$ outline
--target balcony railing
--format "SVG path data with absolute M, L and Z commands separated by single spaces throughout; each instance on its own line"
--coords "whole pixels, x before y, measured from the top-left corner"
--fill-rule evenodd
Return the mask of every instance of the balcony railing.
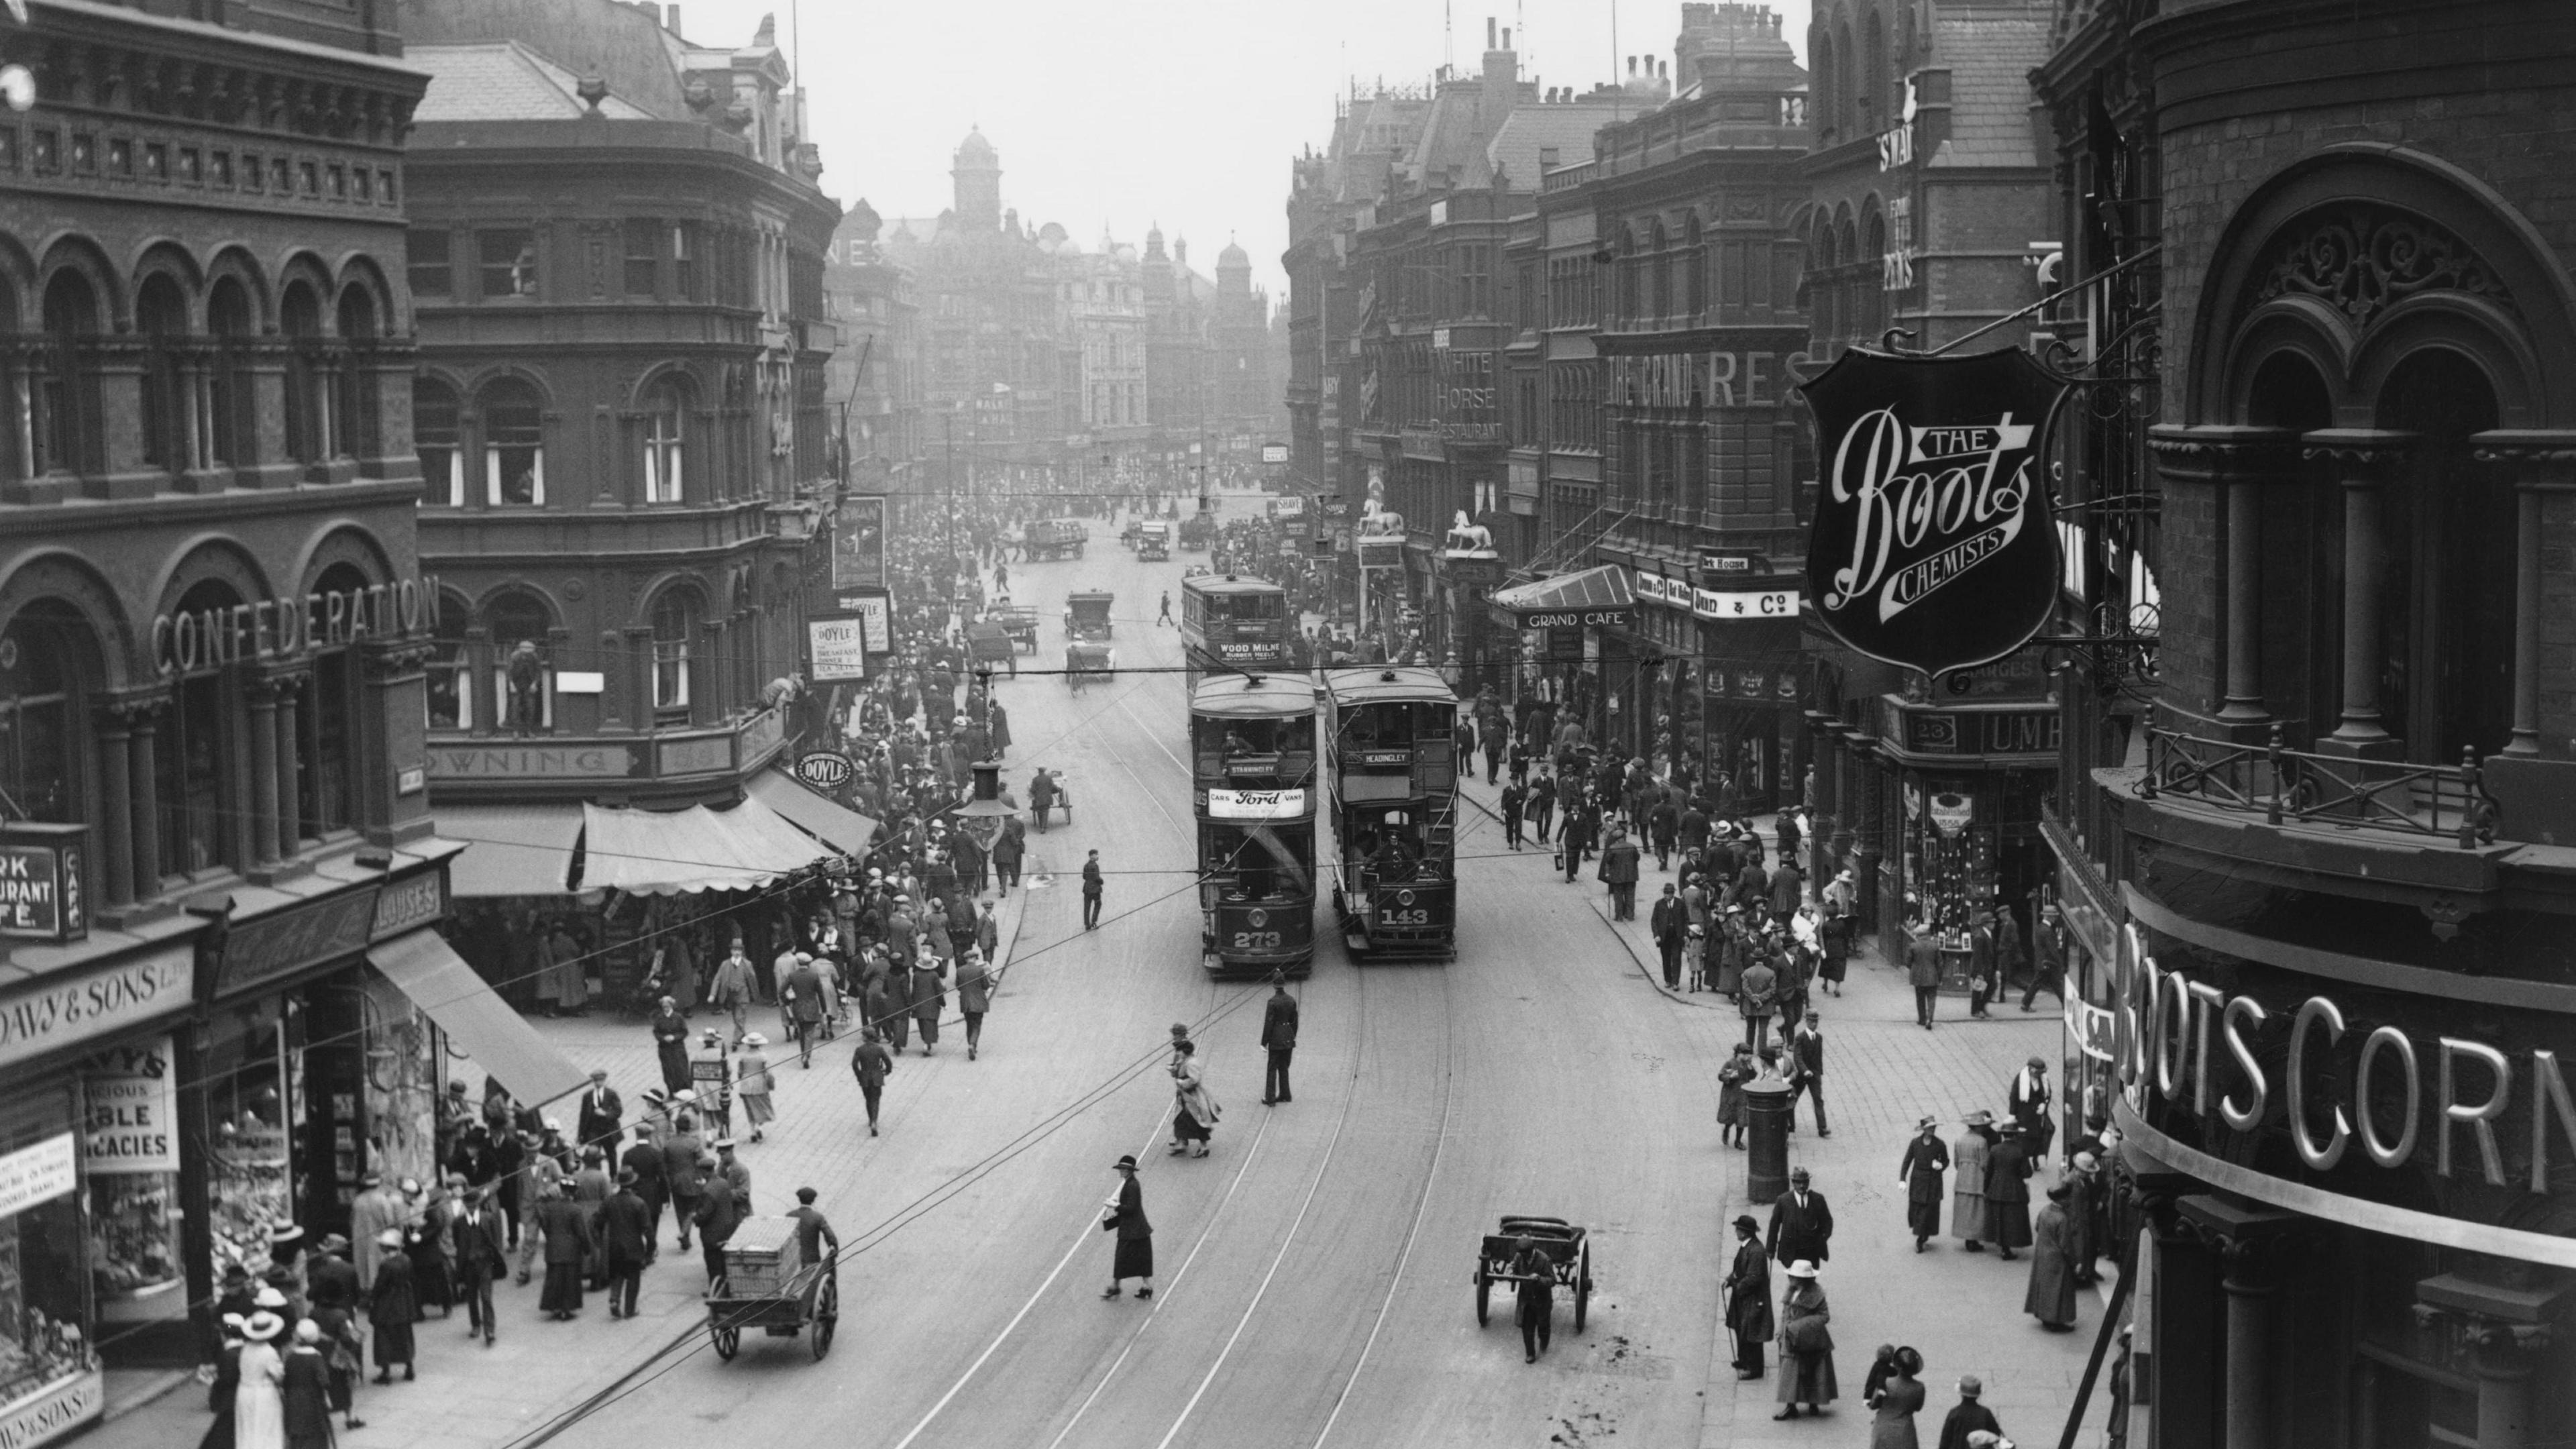
M 2288 749 L 2276 725 L 2267 744 L 2222 741 L 2153 727 L 2148 731 L 2148 769 L 2134 788 L 2142 799 L 2155 800 L 2168 794 L 2226 811 L 2262 814 L 2271 826 L 2292 822 L 2452 839 L 2463 850 L 2495 841 L 2502 809 L 2485 787 L 2477 750 L 2465 749 L 2458 767 L 2380 760 Z

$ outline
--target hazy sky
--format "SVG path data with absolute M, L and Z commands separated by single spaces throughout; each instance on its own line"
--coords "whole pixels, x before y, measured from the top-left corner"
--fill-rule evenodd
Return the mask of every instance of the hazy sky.
M 883 216 L 934 216 L 949 204 L 951 151 L 976 124 L 1001 154 L 1005 203 L 1036 222 L 1059 221 L 1087 248 L 1108 228 L 1119 240 L 1139 242 L 1151 222 L 1190 242 L 1193 266 L 1208 272 L 1231 234 L 1252 254 L 1256 283 L 1280 297 L 1291 158 L 1328 140 L 1335 98 L 1348 77 L 1420 84 L 1444 61 L 1444 12 L 1455 16 L 1448 58 L 1467 70 L 1480 64 L 1488 15 L 1514 29 L 1524 80 L 1585 89 L 1624 68 L 1623 55 L 1652 53 L 1670 60 L 1681 0 L 1227 0 L 800 0 L 682 0 L 684 32 L 697 44 L 747 44 L 764 13 L 775 12 L 782 45 L 801 24 L 801 73 L 825 168 L 822 187 L 845 204 L 864 196 Z M 1785 33 L 1802 54 L 1810 0 L 1784 0 Z

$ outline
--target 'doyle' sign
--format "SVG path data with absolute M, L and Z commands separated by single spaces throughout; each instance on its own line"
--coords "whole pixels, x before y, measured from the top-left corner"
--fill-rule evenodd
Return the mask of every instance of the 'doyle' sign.
M 2024 644 L 2046 620 L 2054 602 L 2061 567 L 2041 460 L 2050 419 L 2066 387 L 2018 348 L 1958 358 L 1900 357 L 1854 349 L 1803 389 L 1815 416 L 1823 471 L 1807 565 L 1809 600 L 1837 639 L 1863 654 L 1934 675 L 1999 659 Z

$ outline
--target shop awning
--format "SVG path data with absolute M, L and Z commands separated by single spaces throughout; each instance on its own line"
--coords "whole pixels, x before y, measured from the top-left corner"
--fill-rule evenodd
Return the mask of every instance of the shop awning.
M 878 828 L 878 822 L 843 806 L 777 769 L 757 771 L 746 786 L 750 799 L 767 806 L 794 825 L 845 855 L 861 855 L 867 852 Z
M 722 813 L 699 806 L 676 812 L 612 809 L 584 803 L 584 866 L 579 885 L 582 890 L 612 888 L 635 894 L 661 895 L 754 888 L 810 864 L 830 852 L 757 799 L 748 800 Z
M 436 811 L 437 827 L 441 837 L 466 843 L 468 847 L 450 865 L 450 891 L 456 898 L 566 894 L 567 871 L 575 841 L 584 826 L 580 805 L 565 803 L 511 806 L 448 806 Z
M 1626 570 L 1616 565 L 1605 565 L 1496 590 L 1490 596 L 1491 604 L 1509 612 L 1523 628 L 1627 627 L 1635 622 L 1636 600 Z
M 423 928 L 369 949 L 368 959 L 447 1034 L 452 1054 L 472 1061 L 524 1104 L 541 1104 L 576 1092 L 589 1078 L 520 1016 L 432 929 Z

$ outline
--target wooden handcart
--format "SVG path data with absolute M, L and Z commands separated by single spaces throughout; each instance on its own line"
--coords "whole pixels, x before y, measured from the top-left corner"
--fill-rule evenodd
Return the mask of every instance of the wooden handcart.
M 708 1324 L 713 1347 L 721 1360 L 731 1361 L 738 1353 L 743 1332 L 755 1329 L 771 1337 L 806 1336 L 813 1360 L 820 1361 L 829 1351 L 839 1316 L 836 1256 L 828 1251 L 819 1263 L 802 1263 L 795 1218 L 747 1218 L 725 1245 L 725 1273 L 707 1294 Z
M 1498 1232 L 1483 1235 L 1474 1273 L 1476 1315 L 1480 1327 L 1488 1323 L 1490 1295 L 1495 1282 L 1522 1283 L 1534 1277 L 1513 1271 L 1517 1240 L 1526 1235 L 1550 1259 L 1555 1287 L 1571 1292 L 1574 1305 L 1573 1327 L 1579 1333 L 1585 1330 L 1592 1287 L 1591 1260 L 1585 1229 L 1554 1217 L 1503 1215 Z

